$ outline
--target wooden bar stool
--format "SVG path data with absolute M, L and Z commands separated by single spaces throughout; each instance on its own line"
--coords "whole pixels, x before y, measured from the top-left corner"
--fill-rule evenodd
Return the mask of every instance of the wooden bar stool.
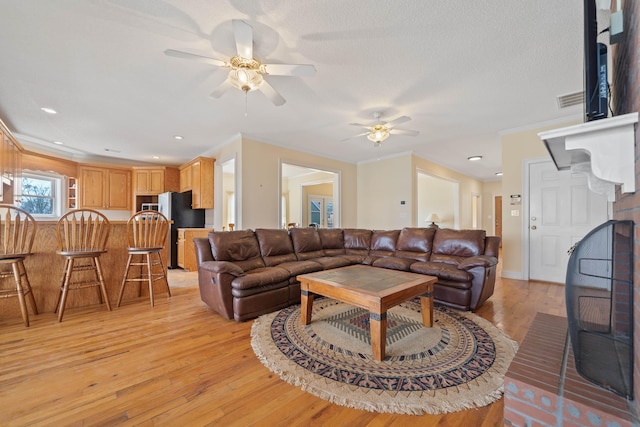
M 69 212 L 61 217 L 57 224 L 56 231 L 58 243 L 58 249 L 56 253 L 66 258 L 56 310 L 58 314 L 58 322 L 62 321 L 66 304 L 67 294 L 70 289 L 80 289 L 90 287 L 99 287 L 100 302 L 106 303 L 107 309 L 111 312 L 111 308 L 104 280 L 99 256 L 107 251 L 106 246 L 110 230 L 110 221 L 101 213 L 91 209 L 77 209 Z M 71 280 L 74 273 L 82 275 L 79 279 Z
M 144 210 L 136 213 L 129 219 L 127 225 L 128 259 L 121 285 L 117 305 L 120 306 L 124 291 L 127 282 L 148 282 L 151 306 L 154 307 L 154 294 L 153 285 L 156 280 L 165 280 L 168 296 L 171 296 L 165 268 L 162 259 L 161 251 L 163 250 L 168 237 L 169 222 L 165 216 L 159 212 L 148 210 Z M 128 277 L 132 266 L 140 266 L 140 276 Z M 139 256 L 139 261 L 134 262 L 135 256 Z
M 27 212 L 12 205 L 0 204 L 0 264 L 3 268 L 0 272 L 0 280 L 12 278 L 13 283 L 10 289 L 0 288 L 0 298 L 18 297 L 21 311 L 25 326 L 29 328 L 29 316 L 26 301 L 28 299 L 34 314 L 39 314 L 23 261 L 31 252 L 36 230 L 36 223 L 33 217 Z M 4 266 L 10 266 L 10 270 L 5 270 Z

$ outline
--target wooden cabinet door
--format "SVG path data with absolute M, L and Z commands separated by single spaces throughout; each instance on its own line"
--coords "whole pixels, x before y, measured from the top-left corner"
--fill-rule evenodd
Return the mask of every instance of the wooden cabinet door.
M 162 169 L 155 170 L 148 170 L 149 180 L 149 190 L 150 194 L 156 195 L 161 193 L 165 191 L 165 171 Z
M 134 169 L 134 191 L 136 195 L 156 195 L 165 191 L 165 187 L 164 182 L 165 174 L 163 169 L 142 169 L 144 170 Z
M 108 170 L 108 188 L 107 209 L 118 209 L 129 210 L 131 206 L 130 203 L 131 198 L 130 193 L 131 184 L 130 179 L 130 172 L 127 170 Z
M 201 207 L 201 197 L 200 178 L 201 164 L 199 160 L 191 164 L 191 172 L 192 180 L 191 184 L 192 194 L 192 208 L 197 209 Z
M 81 167 L 80 170 L 80 180 L 79 184 L 81 190 L 80 195 L 81 197 L 79 206 L 84 208 L 103 209 L 106 207 L 105 199 L 107 182 L 106 177 L 107 171 L 101 168 Z
M 135 188 L 134 190 L 136 194 L 147 194 L 151 186 L 151 180 L 150 171 L 146 170 L 134 170 L 134 176 Z
M 191 164 L 180 169 L 180 192 L 188 191 L 192 189 L 192 169 Z

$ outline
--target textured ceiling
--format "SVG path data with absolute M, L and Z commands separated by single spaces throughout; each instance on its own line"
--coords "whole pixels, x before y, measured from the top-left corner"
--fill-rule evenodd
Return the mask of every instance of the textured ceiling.
M 242 135 L 252 139 L 354 163 L 410 152 L 474 177 L 489 181 L 501 167 L 500 133 L 582 117 L 582 106 L 559 109 L 555 96 L 582 90 L 582 0 L 544 1 L 504 0 L 480 1 L 370 0 L 366 1 L 202 0 L 63 0 L 29 1 L 3 1 L 0 16 L 0 116 L 25 146 L 48 150 L 79 160 L 103 155 L 138 162 L 179 164 Z M 273 106 L 261 92 L 249 92 L 247 99 L 235 88 L 216 100 L 208 95 L 227 77 L 224 68 L 163 55 L 165 49 L 196 51 L 225 60 L 236 54 L 231 19 L 243 19 L 254 28 L 254 57 L 262 62 L 314 64 L 318 73 L 311 77 L 267 76 L 267 80 L 288 101 L 282 107 Z M 377 110 L 388 120 L 407 114 L 412 120 L 398 127 L 420 131 L 418 137 L 392 135 L 378 150 L 364 137 L 340 142 L 362 131 L 348 123 L 371 123 Z M 482 162 L 469 163 L 467 156 L 484 155 Z M 39 109 L 45 105 L 59 112 L 49 116 Z M 183 141 L 173 140 L 173 135 L 184 135 Z

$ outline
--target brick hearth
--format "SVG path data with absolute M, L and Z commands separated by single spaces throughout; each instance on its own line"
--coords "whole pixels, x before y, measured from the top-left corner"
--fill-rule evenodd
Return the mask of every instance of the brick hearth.
M 545 314 L 538 312 L 505 377 L 504 419 L 507 426 L 522 427 L 554 426 L 579 427 L 629 427 L 639 425 L 633 413 L 633 403 L 613 393 L 599 387 L 582 378 L 576 371 L 570 345 L 565 358 L 565 352 L 568 341 L 566 318 Z

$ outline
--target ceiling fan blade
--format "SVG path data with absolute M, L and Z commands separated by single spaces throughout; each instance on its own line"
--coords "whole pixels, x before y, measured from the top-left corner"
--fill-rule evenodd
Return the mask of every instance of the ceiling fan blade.
M 258 88 L 274 105 L 279 106 L 283 105 L 287 101 L 264 79 Z
M 222 96 L 229 88 L 233 87 L 231 84 L 230 80 L 227 78 L 224 82 L 219 85 L 210 95 L 211 97 L 218 98 Z
M 415 136 L 419 134 L 419 131 L 408 130 L 400 129 L 394 129 L 396 128 L 390 130 L 390 132 L 391 134 L 400 135 Z
M 245 22 L 241 20 L 232 20 L 233 26 L 236 43 L 237 52 L 238 56 L 248 59 L 253 59 L 253 30 L 251 26 Z
M 307 64 L 264 64 L 267 74 L 273 75 L 288 76 L 312 76 L 316 74 L 316 69 L 313 65 Z
M 346 138 L 342 140 L 339 141 L 341 142 L 345 142 L 349 140 L 364 136 L 368 135 L 369 133 L 370 132 L 366 132 Z
M 227 66 L 226 62 L 220 60 L 197 54 L 172 49 L 168 49 L 163 52 L 169 56 L 186 59 L 195 60 L 199 62 L 205 63 L 216 66 L 223 67 Z
M 411 120 L 411 118 L 407 116 L 401 116 L 384 124 L 386 125 L 384 126 L 391 127 L 392 127 L 399 124 L 404 123 Z
M 350 125 L 354 126 L 363 127 L 368 129 L 372 128 L 370 127 L 372 126 L 358 123 L 350 123 Z

